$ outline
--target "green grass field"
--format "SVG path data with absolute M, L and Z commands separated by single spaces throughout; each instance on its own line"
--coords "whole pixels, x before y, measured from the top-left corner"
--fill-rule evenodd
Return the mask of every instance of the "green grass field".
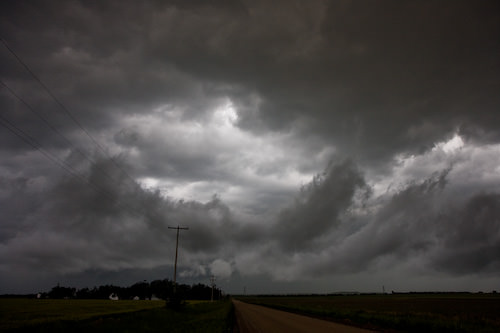
M 180 311 L 175 311 L 165 308 L 165 301 L 120 301 L 98 300 L 46 300 L 24 299 L 0 299 L 0 332 L 18 332 L 22 331 L 43 332 L 147 332 L 226 332 L 232 324 L 232 305 L 230 301 L 212 302 L 197 302 L 189 303 Z
M 383 331 L 420 332 L 500 332 L 500 295 L 496 294 L 397 294 L 395 295 L 359 295 L 303 297 L 245 297 L 240 299 L 244 301 L 268 306 L 279 309 L 290 311 L 354 325 Z

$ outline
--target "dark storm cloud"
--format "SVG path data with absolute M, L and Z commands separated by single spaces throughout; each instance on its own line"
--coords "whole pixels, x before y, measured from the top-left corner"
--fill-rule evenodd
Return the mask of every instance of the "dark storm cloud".
M 350 218 L 345 219 L 344 223 L 359 223 L 354 232 L 348 229 L 344 239 L 333 238 L 340 243 L 334 245 L 329 253 L 332 257 L 324 259 L 330 261 L 330 265 L 318 265 L 320 269 L 330 269 L 338 272 L 347 271 L 360 271 L 377 264 L 381 260 L 388 260 L 385 264 L 389 266 L 413 256 L 427 252 L 434 244 L 436 236 L 445 228 L 444 221 L 440 220 L 443 208 L 448 208 L 440 201 L 440 196 L 445 185 L 447 170 L 421 183 L 411 183 L 396 193 L 373 215 L 355 214 Z
M 2 246 L 2 268 L 23 263 L 43 272 L 75 273 L 94 267 L 102 269 L 116 269 L 135 267 L 149 268 L 165 263 L 165 254 L 172 251 L 172 246 L 175 242 L 175 233 L 167 227 L 188 224 L 193 230 L 181 248 L 194 252 L 202 251 L 206 254 L 216 252 L 221 245 L 223 236 L 216 230 L 229 224 L 230 212 L 217 198 L 205 204 L 193 202 L 174 202 L 160 197 L 158 193 L 144 191 L 131 182 L 123 173 L 118 173 L 110 161 L 103 160 L 94 165 L 85 177 L 89 183 L 73 178 L 68 178 L 55 185 L 38 191 L 24 179 L 2 181 L 5 191 L 13 195 L 12 202 L 19 205 L 2 207 L 4 221 L 1 226 Z M 113 177 L 103 177 L 103 170 Z
M 327 53 L 333 58 L 330 84 L 337 84 L 327 89 L 336 97 L 327 100 L 328 109 L 322 108 L 322 112 L 329 114 L 321 118 L 326 130 L 331 131 L 328 127 L 341 114 L 345 122 L 337 125 L 339 131 L 344 132 L 359 129 L 363 155 L 378 157 L 403 149 L 419 149 L 430 145 L 444 132 L 451 131 L 465 123 L 487 125 L 492 132 L 495 128 L 484 123 L 483 115 L 495 123 L 499 122 L 492 114 L 492 106 L 498 104 L 498 99 L 493 92 L 498 84 L 495 78 L 498 74 L 499 64 L 497 60 L 498 46 L 498 28 L 498 4 L 490 3 L 484 6 L 475 6 L 468 2 L 446 2 L 437 6 L 429 2 L 419 3 L 395 1 L 378 5 L 366 3 L 362 6 L 349 2 L 330 6 L 322 29 L 328 44 Z M 480 115 L 470 115 L 470 109 L 479 110 Z M 324 122 L 326 116 L 332 122 Z
M 448 221 L 447 229 L 443 231 L 442 237 L 444 241 L 442 250 L 437 256 L 433 263 L 436 269 L 448 271 L 461 274 L 472 272 L 484 271 L 497 272 L 500 270 L 500 258 L 498 254 L 500 249 L 500 224 L 499 220 L 500 212 L 500 195 L 496 194 L 479 194 L 475 195 L 466 202 L 462 208 L 457 208 L 453 213 L 446 217 Z
M 199 16 L 171 8 L 160 14 L 166 19 L 157 21 L 159 35 L 152 39 L 152 45 L 161 40 L 161 46 L 153 49 L 152 56 L 169 59 L 186 72 L 206 78 L 233 83 L 260 95 L 262 102 L 257 114 L 270 128 L 285 128 L 301 117 L 311 118 L 310 130 L 320 130 L 325 137 L 333 139 L 345 149 L 352 149 L 365 158 L 379 158 L 403 149 L 418 151 L 428 147 L 445 132 L 477 126 L 493 131 L 499 122 L 492 112 L 498 103 L 497 91 L 499 70 L 498 57 L 499 4 L 472 5 L 468 2 L 436 4 L 393 1 L 382 6 L 368 3 L 363 6 L 348 2 L 313 3 L 305 13 L 302 5 L 288 6 L 285 12 L 281 6 L 249 6 L 248 15 L 226 17 L 224 12 L 213 12 L 201 9 Z M 188 27 L 179 34 L 168 28 L 181 17 L 185 19 L 180 25 Z M 256 123 L 247 118 L 255 115 L 242 113 L 241 125 Z M 470 109 L 476 110 L 479 114 L 470 115 Z
M 316 238 L 330 232 L 339 222 L 340 215 L 344 213 L 351 205 L 356 191 L 367 187 L 363 178 L 350 160 L 336 165 L 331 165 L 325 172 L 314 177 L 313 181 L 303 187 L 299 196 L 296 200 L 295 205 L 285 210 L 280 214 L 279 219 L 275 227 L 275 237 L 287 251 L 291 250 L 300 252 L 310 247 Z
M 103 126 L 114 119 L 113 113 L 102 113 L 102 107 L 110 108 L 115 112 L 140 112 L 145 106 L 168 102 L 185 103 L 197 114 L 199 106 L 211 101 L 204 91 L 207 86 L 227 86 L 222 91 L 245 104 L 249 94 L 257 93 L 262 101 L 258 112 L 242 113 L 240 124 L 284 128 L 305 117 L 309 120 L 306 130 L 320 133 L 346 151 L 350 150 L 364 158 L 380 158 L 401 150 L 416 150 L 428 148 L 443 133 L 462 128 L 468 134 L 478 134 L 477 126 L 491 136 L 498 126 L 498 120 L 493 111 L 498 103 L 498 54 L 499 8 L 496 2 L 473 3 L 461 1 L 438 4 L 390 1 L 379 3 L 320 2 L 216 4 L 165 2 L 160 5 L 154 2 L 93 4 L 76 2 L 54 3 L 39 7 L 30 3 L 13 5 L 3 14 L 5 18 L 3 26 L 9 40 L 35 68 L 47 71 L 40 76 L 50 78 L 50 85 L 66 93 L 86 115 L 85 124 Z M 21 44 L 23 36 L 32 34 L 41 27 L 46 28 L 40 39 Z M 255 122 L 254 117 L 262 118 L 263 122 Z
M 46 282 L 65 273 L 84 280 L 94 271 L 109 272 L 153 270 L 170 265 L 175 233 L 167 226 L 186 225 L 191 229 L 181 236 L 185 278 L 208 274 L 266 277 L 292 281 L 303 275 L 327 279 L 338 274 L 359 274 L 359 282 L 368 281 L 362 274 L 396 271 L 404 278 L 438 272 L 450 277 L 498 273 L 498 198 L 500 179 L 498 172 L 500 53 L 500 8 L 497 1 L 384 2 L 324 1 L 127 1 L 88 2 L 76 1 L 4 2 L 0 5 L 0 37 L 14 50 L 103 148 L 99 149 L 2 44 L 0 55 L 0 77 L 19 97 L 0 86 L 1 115 L 31 136 L 50 154 L 94 185 L 71 176 L 3 127 L 0 133 L 0 210 L 0 268 L 12 287 L 18 279 L 29 286 L 28 276 L 37 270 Z
M 376 214 L 368 215 L 350 212 L 344 208 L 345 214 L 332 231 L 321 229 L 318 234 L 328 238 L 320 254 L 316 253 L 317 247 L 313 249 L 301 249 L 305 258 L 309 258 L 307 264 L 300 265 L 304 274 L 315 276 L 334 273 L 341 274 L 366 271 L 372 269 L 394 271 L 401 262 L 408 261 L 415 266 L 406 268 L 408 272 L 426 269 L 436 270 L 451 275 L 464 275 L 482 272 L 499 272 L 499 264 L 498 249 L 500 245 L 500 224 L 498 218 L 499 194 L 474 194 L 461 198 L 446 192 L 447 176 L 451 170 L 446 170 L 422 182 L 409 184 L 386 201 Z M 309 212 L 308 219 L 314 219 L 314 213 Z M 303 234 L 307 235 L 310 231 L 304 226 Z M 306 226 L 313 229 L 316 226 L 312 223 Z M 327 214 L 330 218 L 336 214 Z M 299 204 L 295 209 L 301 209 Z M 301 212 L 295 212 L 300 216 Z
M 71 109 L 77 111 L 82 122 L 91 128 L 109 126 L 116 116 L 129 112 L 141 112 L 144 108 L 167 100 L 181 102 L 184 98 L 196 96 L 198 85 L 181 73 L 166 58 L 162 63 L 143 57 L 143 51 L 148 40 L 145 29 L 155 11 L 150 4 L 125 6 L 121 3 L 111 3 L 99 5 L 97 9 L 91 4 L 75 2 L 62 3 L 58 2 L 49 2 L 41 7 L 31 3 L 18 4 L 3 13 L 4 18 L 2 26 L 3 37 L 56 93 L 61 100 L 69 102 Z M 6 65 L 1 68 L 7 80 L 30 80 L 29 75 L 20 76 L 19 65 L 3 52 Z M 37 38 L 25 43 L 25 36 L 37 34 L 42 26 L 44 31 Z M 53 101 L 49 99 L 45 101 L 54 110 Z M 41 90 L 32 88 L 30 95 Z M 10 66 L 19 70 L 10 70 Z

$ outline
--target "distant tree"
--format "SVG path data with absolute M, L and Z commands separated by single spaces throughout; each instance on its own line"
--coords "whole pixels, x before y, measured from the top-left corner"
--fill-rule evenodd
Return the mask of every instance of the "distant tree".
M 129 286 L 129 290 L 133 295 L 132 297 L 138 296 L 142 300 L 151 298 L 151 295 L 149 283 L 145 282 L 140 282 L 136 283 L 130 287 Z
M 137 296 L 141 299 L 151 299 L 153 295 L 158 298 L 166 300 L 175 298 L 181 300 L 193 299 L 204 300 L 210 300 L 212 291 L 211 287 L 200 283 L 191 285 L 181 284 L 177 284 L 175 296 L 174 293 L 174 285 L 172 281 L 165 279 L 163 280 L 155 280 L 149 283 L 145 281 L 138 282 L 128 287 L 121 287 L 113 285 L 104 285 L 90 289 L 86 287 L 78 290 L 75 288 L 57 286 L 52 288 L 50 292 L 45 294 L 50 298 L 69 298 L 90 299 L 109 299 L 111 294 L 117 295 L 121 299 L 131 299 Z M 214 299 L 219 299 L 221 292 L 217 287 L 214 291 Z
M 97 290 L 96 290 L 93 298 L 100 299 L 108 299 L 111 294 L 116 294 L 120 298 L 125 298 L 122 296 L 123 292 L 123 288 L 117 286 L 111 285 L 105 285 L 97 288 Z
M 207 300 L 211 298 L 211 288 L 205 285 L 198 283 L 200 284 L 192 285 L 190 294 L 189 295 L 189 299 Z
M 59 283 L 57 286 L 52 288 L 50 292 L 48 294 L 49 298 L 58 299 L 68 298 L 72 298 L 76 297 L 76 288 L 64 287 L 59 286 Z
M 93 298 L 91 290 L 88 288 L 81 288 L 83 289 L 79 289 L 76 293 L 76 298 L 81 299 L 89 299 Z
M 150 284 L 150 288 L 151 294 L 161 299 L 165 299 L 165 300 L 173 295 L 173 282 L 167 279 L 163 279 L 165 280 L 156 280 L 151 282 Z

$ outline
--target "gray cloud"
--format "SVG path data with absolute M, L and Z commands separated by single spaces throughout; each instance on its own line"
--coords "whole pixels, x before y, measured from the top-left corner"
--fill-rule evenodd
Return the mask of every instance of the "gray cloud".
M 342 209 L 343 214 L 340 218 L 335 214 L 328 213 L 321 221 L 327 221 L 332 218 L 338 219 L 334 228 L 323 227 L 319 231 L 315 229 L 316 237 L 323 237 L 321 245 L 309 248 L 300 248 L 298 261 L 293 260 L 286 265 L 296 265 L 297 272 L 305 275 L 320 276 L 335 274 L 349 274 L 363 272 L 367 270 L 395 271 L 407 261 L 415 263 L 414 267 L 405 268 L 409 274 L 425 274 L 435 269 L 450 276 L 474 274 L 480 272 L 498 272 L 498 256 L 496 255 L 499 244 L 498 231 L 498 194 L 474 194 L 461 198 L 450 194 L 446 184 L 450 170 L 446 170 L 422 182 L 408 184 L 378 206 L 376 213 L 367 214 L 366 210 L 371 211 L 370 204 L 359 210 L 353 209 L 356 204 L 352 202 Z M 296 243 L 295 252 L 316 226 L 314 223 L 304 223 L 303 235 Z M 300 216 L 309 209 L 297 204 L 294 216 Z M 333 196 L 320 196 L 315 199 L 326 202 Z M 322 214 L 308 212 L 306 216 L 310 219 Z M 277 240 L 284 241 L 289 234 L 283 232 Z M 291 224 L 291 228 L 296 228 L 299 223 Z M 353 198 L 353 190 L 348 197 Z
M 299 196 L 296 200 L 295 205 L 283 211 L 280 215 L 277 223 L 274 237 L 277 238 L 286 250 L 302 251 L 306 248 L 309 248 L 316 238 L 330 232 L 333 227 L 339 223 L 340 216 L 351 206 L 355 191 L 365 186 L 364 179 L 355 168 L 352 162 L 347 161 L 340 164 L 332 165 L 322 174 L 315 176 L 312 182 L 303 187 Z
M 124 175 L 113 173 L 115 179 L 104 178 L 95 165 L 85 176 L 89 183 L 73 178 L 64 179 L 54 186 L 35 192 L 36 184 L 23 179 L 3 183 L 10 186 L 5 191 L 15 195 L 10 201 L 19 205 L 2 207 L 6 223 L 2 223 L 2 267 L 25 264 L 34 269 L 62 273 L 74 273 L 92 268 L 107 269 L 119 269 L 137 267 L 150 268 L 155 266 L 170 263 L 165 258 L 166 253 L 172 253 L 172 245 L 176 234 L 167 227 L 187 224 L 191 227 L 190 236 L 181 244 L 182 249 L 193 252 L 215 253 L 221 245 L 223 236 L 217 231 L 230 222 L 230 211 L 216 198 L 205 204 L 195 202 L 173 201 L 160 197 L 158 193 L 146 191 L 139 188 Z M 114 167 L 109 161 L 98 161 L 110 175 Z
M 4 120 L 0 132 L 0 269 L 11 290 L 29 289 L 32 272 L 38 271 L 47 284 L 64 275 L 83 283 L 94 272 L 112 274 L 122 271 L 138 277 L 139 271 L 168 272 L 175 235 L 167 226 L 188 225 L 191 229 L 182 235 L 181 250 L 186 280 L 215 271 L 239 283 L 253 278 L 256 286 L 265 278 L 289 281 L 289 285 L 305 291 L 304 275 L 325 289 L 333 279 L 341 285 L 375 285 L 366 276 L 406 280 L 413 287 L 434 285 L 462 288 L 489 287 L 491 272 L 498 272 L 498 198 L 500 179 L 498 171 L 499 39 L 500 9 L 497 1 L 454 1 L 434 2 L 388 1 L 378 5 L 348 1 L 210 1 L 114 1 L 91 3 L 80 1 L 7 2 L 0 4 L 0 36 L 49 88 L 103 149 L 99 148 L 57 104 L 3 45 L 0 54 L 0 78 L 19 98 L 0 86 L 1 116 L 29 135 L 48 154 L 91 183 L 75 178 L 6 129 Z
M 245 105 L 252 94 L 257 94 L 262 101 L 256 113 L 242 110 L 241 125 L 259 124 L 275 129 L 285 128 L 305 117 L 308 121 L 307 131 L 319 131 L 326 140 L 332 139 L 346 151 L 353 150 L 363 158 L 379 158 L 403 149 L 419 150 L 433 144 L 443 132 L 452 132 L 459 126 L 468 135 L 479 135 L 478 126 L 491 136 L 498 122 L 493 111 L 498 102 L 495 94 L 499 69 L 497 56 L 498 7 L 494 2 L 477 5 L 467 2 L 441 4 L 415 4 L 395 1 L 371 8 L 349 3 L 278 4 L 214 5 L 166 3 L 160 6 L 154 3 L 120 5 L 112 3 L 102 7 L 73 1 L 63 5 L 62 16 L 58 2 L 41 9 L 26 4 L 14 5 L 6 14 L 5 29 L 12 33 L 12 43 L 17 48 L 17 36 L 32 33 L 41 26 L 47 27 L 42 39 L 19 49 L 28 62 L 48 72 L 40 75 L 51 80 L 50 85 L 72 100 L 75 108 L 85 113 L 85 125 L 103 127 L 124 112 L 144 112 L 151 106 L 166 103 L 184 104 L 194 115 L 216 95 L 228 95 Z M 470 115 L 470 109 L 481 109 L 480 114 Z M 53 71 L 61 73 L 58 77 L 52 76 Z M 262 121 L 250 119 L 258 116 Z
M 461 209 L 457 208 L 448 218 L 448 224 L 446 230 L 442 230 L 443 248 L 441 252 L 437 254 L 433 263 L 436 269 L 454 272 L 463 274 L 473 272 L 483 271 L 498 272 L 500 268 L 500 260 L 497 254 L 500 247 L 499 225 L 498 221 L 499 211 L 499 195 L 496 193 L 492 194 L 478 194 L 471 197 L 464 205 Z

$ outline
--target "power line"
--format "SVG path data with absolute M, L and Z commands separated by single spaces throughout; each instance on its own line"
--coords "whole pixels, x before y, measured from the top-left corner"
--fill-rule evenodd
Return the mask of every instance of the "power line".
M 66 162 L 62 160 L 58 157 L 52 154 L 47 150 L 34 138 L 29 135 L 20 128 L 4 117 L 1 117 L 2 125 L 26 143 L 41 153 L 48 159 L 76 178 L 77 178 L 93 187 L 97 191 L 114 201 L 119 205 L 123 206 L 130 212 L 139 217 L 147 217 L 147 213 L 143 211 L 139 211 L 126 204 L 122 203 L 119 199 L 115 198 L 114 194 L 87 179 Z M 93 165 L 97 168 L 97 170 L 118 186 L 120 185 L 109 174 L 84 152 L 77 147 L 73 146 L 70 140 L 59 131 L 53 125 L 26 102 L 22 97 L 17 94 L 4 82 L 0 79 L 0 83 L 16 98 L 48 126 L 52 130 L 63 138 L 70 146 L 81 154 Z M 134 185 L 138 186 L 135 182 Z
M 15 58 L 27 71 L 32 77 L 35 80 L 43 87 L 46 92 L 56 103 L 60 108 L 86 135 L 101 152 L 124 174 L 138 187 L 139 186 L 133 178 L 116 162 L 114 158 L 110 157 L 106 151 L 93 137 L 78 120 L 69 110 L 52 92 L 48 87 L 30 68 L 12 48 L 8 44 L 1 36 L 0 40 L 6 48 Z
M 17 99 L 29 110 L 34 114 L 50 129 L 62 138 L 69 146 L 72 149 L 78 153 L 82 156 L 89 162 L 97 167 L 109 180 L 114 181 L 111 175 L 110 175 L 102 168 L 98 166 L 97 162 L 90 157 L 87 153 L 78 147 L 72 144 L 72 142 L 62 133 L 54 126 L 42 115 L 38 112 L 20 96 L 4 82 L 0 79 L 0 83 Z
M 39 151 L 47 158 L 56 164 L 69 173 L 78 178 L 86 180 L 82 175 L 81 175 L 59 158 L 43 148 L 37 141 L 21 129 L 4 117 L 0 115 L 0 120 L 1 124 L 11 132 L 17 136 L 26 143 L 35 149 Z
M 77 178 L 83 182 L 88 184 L 96 191 L 106 196 L 118 204 L 123 206 L 132 213 L 139 217 L 143 217 L 145 216 L 144 212 L 138 212 L 129 205 L 126 205 L 119 200 L 114 194 L 94 183 L 82 175 L 67 163 L 45 149 L 42 146 L 39 142 L 13 123 L 1 115 L 0 116 L 0 124 L 23 141 L 41 153 L 45 157 L 76 178 Z
M 55 95 L 51 90 L 34 72 L 8 44 L 1 36 L 0 40 L 5 47 L 26 70 L 34 80 L 38 82 L 45 91 L 54 101 L 59 107 L 85 134 L 105 157 L 109 159 L 118 170 L 130 180 L 136 189 L 143 190 L 140 186 L 115 159 L 110 156 L 106 151 L 90 133 Z M 46 157 L 74 176 L 86 182 L 99 192 L 103 193 L 125 207 L 125 208 L 134 213 L 139 217 L 143 217 L 147 218 L 148 214 L 144 211 L 138 212 L 130 206 L 122 203 L 111 193 L 90 181 L 81 175 L 65 162 L 54 156 L 47 151 L 39 144 L 20 129 L 6 119 L 2 117 L 2 125 L 7 128 L 16 135 L 31 146 L 40 151 Z M 62 136 L 69 145 L 72 146 L 70 140 L 63 135 L 42 116 L 35 111 L 30 105 L 2 81 L 2 85 L 4 86 L 31 111 L 35 113 L 50 129 Z M 98 164 L 94 161 L 82 151 L 77 148 L 76 149 L 90 161 L 93 166 Z M 103 172 L 109 179 L 113 180 L 110 176 Z M 176 263 L 177 261 L 177 247 L 176 249 Z M 178 233 L 177 235 L 177 243 L 178 241 Z
M 7 43 L 4 39 L 0 37 L 1 41 L 8 50 L 16 59 L 30 74 L 44 89 L 48 94 L 58 105 L 77 125 L 92 141 L 97 147 L 105 153 L 103 148 L 99 144 L 90 134 L 83 126 L 51 91 L 40 79 L 30 68 L 17 54 Z
M 39 118 L 43 122 L 53 131 L 64 139 L 64 141 L 75 149 L 79 153 L 92 163 L 96 162 L 92 159 L 80 149 L 72 144 L 70 140 L 55 127 L 44 117 L 27 103 L 24 99 L 20 96 L 4 82 L 0 79 L 0 83 L 17 99 L 29 110 Z

